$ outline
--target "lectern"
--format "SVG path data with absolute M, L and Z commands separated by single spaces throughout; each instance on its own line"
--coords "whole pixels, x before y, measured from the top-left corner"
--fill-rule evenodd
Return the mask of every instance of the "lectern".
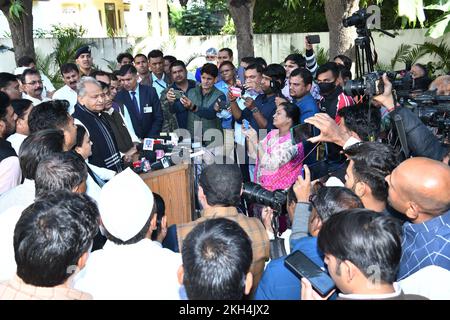
M 184 223 L 192 221 L 192 215 L 194 211 L 194 184 L 193 180 L 192 165 L 188 164 L 180 164 L 167 168 L 142 174 L 140 176 L 153 192 L 157 193 L 164 199 L 166 208 L 165 209 L 168 225 L 175 224 Z

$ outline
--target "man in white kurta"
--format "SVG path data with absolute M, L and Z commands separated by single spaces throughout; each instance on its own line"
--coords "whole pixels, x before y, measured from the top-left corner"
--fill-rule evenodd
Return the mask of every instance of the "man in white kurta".
M 91 253 L 85 268 L 75 277 L 75 288 L 89 292 L 96 299 L 180 299 L 180 286 L 177 280 L 177 271 L 182 262 L 180 254 L 161 247 L 159 243 L 150 239 L 151 232 L 156 228 L 156 212 L 153 208 L 154 202 L 152 192 L 139 176 L 129 169 L 118 174 L 103 186 L 98 204 L 105 233 L 108 240 L 102 249 Z

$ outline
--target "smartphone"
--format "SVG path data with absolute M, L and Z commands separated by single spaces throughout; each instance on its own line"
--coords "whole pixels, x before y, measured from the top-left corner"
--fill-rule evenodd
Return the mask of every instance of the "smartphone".
M 305 170 L 303 166 L 301 169 L 301 173 L 300 173 L 303 179 L 305 179 Z
M 244 127 L 245 130 L 249 130 L 250 126 L 249 125 L 249 121 L 248 121 L 245 119 L 243 119 L 242 122 L 244 126 Z
M 320 36 L 318 35 L 310 35 L 306 36 L 306 38 L 309 44 L 316 44 L 320 43 Z
M 231 92 L 233 96 L 238 98 L 242 96 L 245 91 L 244 92 L 242 91 L 244 90 L 239 87 L 235 87 L 231 86 L 230 89 Z
M 290 129 L 291 131 L 291 136 L 292 144 L 296 145 L 302 142 L 303 141 L 313 137 L 313 127 L 311 124 L 305 123 L 304 124 L 300 124 L 295 126 Z
M 179 90 L 173 90 L 175 95 L 175 98 L 178 99 L 179 99 L 185 95 L 183 91 Z
M 288 269 L 296 275 L 299 279 L 304 277 L 310 281 L 312 286 L 320 295 L 324 297 L 328 295 L 335 287 L 335 283 L 329 275 L 306 256 L 302 252 L 297 250 L 287 256 L 284 263 Z
M 226 110 L 228 107 L 228 103 L 225 101 L 220 100 L 222 99 L 218 99 L 217 102 L 219 106 L 220 110 Z

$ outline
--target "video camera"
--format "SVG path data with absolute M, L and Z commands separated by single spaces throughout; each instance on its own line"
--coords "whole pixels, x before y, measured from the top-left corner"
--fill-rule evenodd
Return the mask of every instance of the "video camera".
M 344 27 L 347 27 L 354 26 L 358 29 L 361 29 L 366 27 L 366 22 L 368 18 L 373 14 L 371 13 L 367 13 L 366 9 L 364 8 L 355 12 L 349 17 L 343 19 L 342 22 Z
M 274 210 L 274 215 L 284 215 L 287 213 L 286 209 L 287 195 L 286 191 L 280 190 L 270 191 L 264 188 L 258 184 L 251 182 L 246 182 L 243 186 L 243 191 L 242 196 L 246 198 L 249 201 L 264 205 L 269 207 Z
M 382 77 L 383 74 L 386 73 L 388 78 L 393 85 L 393 89 L 397 91 L 401 96 L 408 95 L 412 87 L 412 79 L 409 75 L 405 75 L 404 77 L 397 79 L 397 75 L 402 71 L 374 71 L 362 76 L 360 79 L 350 80 L 347 81 L 344 87 L 344 93 L 351 96 L 364 95 L 370 97 L 384 93 L 384 83 Z

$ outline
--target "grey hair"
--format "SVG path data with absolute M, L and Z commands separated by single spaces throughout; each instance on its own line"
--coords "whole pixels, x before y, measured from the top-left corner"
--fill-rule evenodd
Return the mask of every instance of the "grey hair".
M 85 96 L 86 92 L 86 83 L 89 83 L 97 85 L 100 89 L 101 87 L 101 85 L 99 81 L 92 77 L 86 76 L 84 78 L 83 76 L 77 84 L 77 92 L 78 96 L 82 97 Z

